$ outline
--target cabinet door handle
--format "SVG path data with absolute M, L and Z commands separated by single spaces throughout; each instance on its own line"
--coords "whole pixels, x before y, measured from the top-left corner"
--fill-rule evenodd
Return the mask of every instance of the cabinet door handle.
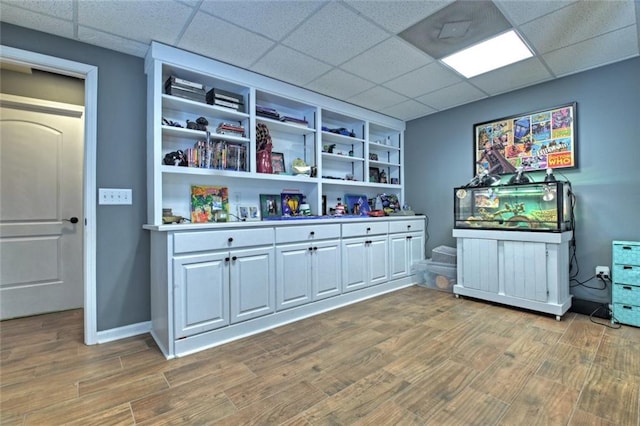
M 406 239 L 408 240 L 412 239 L 412 236 L 407 236 Z
M 625 250 L 632 250 L 632 247 L 630 246 L 622 246 L 622 249 Z
M 408 231 L 411 227 L 411 225 L 407 225 L 407 226 Z
M 634 269 L 633 268 L 632 266 L 628 266 L 627 265 L 623 266 L 623 269 L 628 270 Z
M 228 243 L 232 243 L 233 241 L 233 237 L 229 237 L 228 239 Z
M 311 247 L 309 247 L 308 250 L 311 251 L 314 249 Z
M 633 308 L 630 306 L 623 305 L 623 307 L 622 305 L 623 309 L 627 309 L 631 310 Z
M 370 226 L 369 228 L 368 226 L 366 229 L 366 232 L 370 232 L 371 230 Z
M 314 236 L 315 234 L 314 230 L 313 232 L 312 230 L 310 233 L 310 236 Z
M 317 251 L 318 247 L 313 247 L 313 250 L 316 251 Z
M 235 257 L 234 255 L 231 259 L 233 260 L 231 261 L 236 261 L 237 259 L 236 255 Z
M 623 286 L 622 288 L 625 290 L 630 290 L 631 292 L 632 288 L 631 286 Z
M 224 262 L 229 262 L 230 260 L 229 256 L 228 258 L 227 256 L 224 260 L 226 261 Z

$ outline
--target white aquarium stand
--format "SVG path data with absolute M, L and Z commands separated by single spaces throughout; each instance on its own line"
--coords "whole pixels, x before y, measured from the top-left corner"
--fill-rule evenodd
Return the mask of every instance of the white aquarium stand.
M 452 288 L 456 297 L 465 296 L 555 315 L 558 321 L 571 307 L 572 296 L 569 291 L 569 243 L 572 239 L 573 231 L 559 233 L 454 229 L 453 235 L 457 240 L 457 273 L 458 283 Z

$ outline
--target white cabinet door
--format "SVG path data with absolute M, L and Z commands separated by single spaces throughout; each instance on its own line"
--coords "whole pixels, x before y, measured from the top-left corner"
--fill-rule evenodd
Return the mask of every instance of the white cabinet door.
M 389 277 L 388 246 L 388 240 L 387 236 L 369 238 L 367 247 L 368 277 L 368 286 L 373 285 L 380 284 L 388 281 Z
M 313 300 L 318 300 L 337 295 L 341 293 L 341 253 L 339 240 L 331 240 L 314 244 L 312 259 L 312 284 Z
M 390 235 L 389 239 L 390 249 L 390 278 L 393 279 L 405 277 L 409 274 L 408 263 L 410 252 L 409 253 L 410 246 L 407 239 L 408 235 L 403 233 L 404 234 L 398 234 Z
M 382 236 L 347 239 L 342 242 L 343 257 L 343 262 L 342 266 L 343 274 L 343 292 L 351 291 L 388 281 L 389 275 L 388 250 L 388 237 L 385 235 Z
M 230 251 L 230 290 L 231 312 L 231 324 L 244 321 L 275 312 L 275 270 L 274 251 L 273 247 Z
M 280 310 L 308 303 L 312 300 L 312 266 L 313 251 L 310 243 L 302 243 L 298 244 L 290 244 L 276 247 L 276 264 L 277 287 L 276 291 L 277 305 L 277 310 Z
M 413 264 L 419 261 L 421 261 L 425 258 L 424 251 L 424 234 L 420 232 L 417 232 L 409 234 L 408 245 L 409 256 L 408 257 L 408 273 L 411 273 L 412 267 Z
M 343 288 L 343 292 L 351 291 L 366 287 L 368 283 L 367 258 L 367 247 L 366 238 L 347 239 L 342 241 L 342 266 Z
M 229 324 L 229 307 L 228 303 L 229 291 L 229 272 L 227 259 L 229 253 L 208 254 L 173 257 L 174 279 L 174 317 L 175 339 L 180 338 L 215 329 Z

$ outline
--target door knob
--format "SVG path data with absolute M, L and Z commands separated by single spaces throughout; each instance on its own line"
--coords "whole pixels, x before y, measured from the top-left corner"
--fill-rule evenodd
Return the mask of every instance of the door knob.
M 76 217 L 72 217 L 68 219 L 62 219 L 63 221 L 67 221 L 73 224 L 79 223 L 77 222 L 80 220 Z

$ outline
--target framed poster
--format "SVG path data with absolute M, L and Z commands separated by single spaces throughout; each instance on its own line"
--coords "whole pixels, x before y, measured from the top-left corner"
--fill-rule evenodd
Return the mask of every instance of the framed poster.
M 523 167 L 523 171 L 535 171 L 539 170 L 577 167 L 576 147 L 577 143 L 576 132 L 576 102 L 534 112 L 507 117 L 473 125 L 474 138 L 474 176 L 486 170 L 491 174 L 497 175 L 515 173 L 518 167 Z

